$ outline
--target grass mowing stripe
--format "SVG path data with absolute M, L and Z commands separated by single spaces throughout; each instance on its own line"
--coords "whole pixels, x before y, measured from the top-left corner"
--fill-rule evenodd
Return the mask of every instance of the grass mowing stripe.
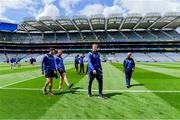
M 24 66 L 22 67 L 21 65 L 21 68 L 14 68 L 17 69 L 28 68 L 32 68 L 39 67 L 40 68 L 39 64 L 37 67 L 37 65 L 35 66 L 30 65 L 28 66 Z M 1 68 L 0 71 L 0 72 L 3 71 L 7 70 L 11 70 L 10 66 L 8 67 L 2 68 L 0 67 Z M 12 70 L 13 70 L 13 69 L 12 68 Z
M 140 63 L 145 64 L 146 63 L 151 64 L 162 65 L 166 65 L 166 64 L 174 66 L 179 65 L 180 65 L 180 62 L 137 62 Z
M 180 74 L 178 74 L 180 71 L 178 73 L 178 70 L 174 69 L 161 68 L 157 67 L 148 66 L 142 65 L 138 65 L 140 66 L 139 70 L 137 70 L 133 78 L 134 78 L 139 81 L 139 79 L 143 79 L 141 74 L 142 74 L 146 75 L 146 79 L 145 77 L 143 81 L 148 85 L 144 85 L 149 89 L 160 89 L 175 90 L 179 90 L 180 79 L 179 78 Z M 154 93 L 163 99 L 170 105 L 174 107 L 179 110 L 180 110 L 180 104 L 178 102 L 179 97 L 180 99 L 180 94 L 178 93 L 170 94 L 164 95 L 166 94 Z M 149 78 L 149 82 L 147 82 L 147 78 Z
M 54 96 L 45 96 L 41 95 L 39 90 L 11 90 L 1 89 L 0 92 L 1 99 L 0 100 L 0 119 L 62 119 L 180 119 L 180 113 L 178 109 L 165 100 L 158 96 L 160 95 L 165 96 L 170 100 L 178 105 L 178 101 L 179 99 L 175 96 L 180 93 L 160 93 L 156 94 L 149 92 L 144 93 L 136 92 L 119 92 L 114 90 L 120 90 L 115 88 L 119 88 L 119 86 L 124 86 L 124 76 L 122 72 L 113 66 L 108 63 L 103 63 L 102 66 L 103 66 L 105 90 L 105 95 L 110 98 L 105 101 L 97 98 L 99 97 L 95 96 L 88 98 L 87 96 L 86 89 L 78 89 L 76 90 L 78 91 L 72 94 L 65 90 L 62 95 L 55 94 Z M 133 78 L 137 79 L 140 83 L 144 81 L 143 77 L 146 78 L 150 77 L 147 80 L 145 86 L 156 77 L 161 74 L 139 68 L 136 68 Z M 28 89 L 32 88 L 37 89 L 44 83 L 43 76 L 35 79 L 21 83 L 15 84 L 15 86 L 8 86 L 14 88 L 16 87 L 22 89 L 29 87 Z M 74 74 L 74 70 L 72 69 L 72 73 L 67 70 L 67 74 L 70 81 L 72 80 L 78 82 L 79 79 L 81 81 L 75 86 L 79 88 L 79 83 L 83 83 L 82 86 L 84 88 L 83 85 L 87 86 L 87 78 L 82 75 L 78 75 Z M 163 74 L 164 77 L 166 77 L 174 79 L 174 77 L 168 76 Z M 132 90 L 139 87 L 135 86 L 129 90 Z M 153 82 L 157 81 L 162 78 L 160 75 L 159 79 L 154 80 Z M 55 84 L 58 84 L 58 80 L 55 80 Z M 95 91 L 97 94 L 97 86 L 93 86 L 96 87 Z M 144 91 L 142 85 L 140 90 Z M 151 77 L 145 74 L 152 74 Z M 58 88 L 58 85 L 53 87 L 54 88 Z M 119 64 L 118 67 L 122 70 Z M 82 79 L 77 78 L 82 76 Z M 139 73 L 139 76 L 135 75 Z M 114 91 L 108 91 L 112 89 Z M 167 89 L 163 89 L 166 91 Z M 158 74 L 155 76 L 153 75 Z M 159 84 L 155 85 L 158 86 Z
M 36 66 L 38 65 L 34 66 L 32 66 L 30 67 L 31 66 L 26 67 L 28 66 L 19 68 L 11 69 L 9 68 L 11 67 L 4 69 L 0 69 L 0 75 L 6 74 L 13 73 L 21 72 L 34 70 L 39 69 L 40 71 L 40 65 Z M 67 69 L 72 68 L 72 64 L 68 64 L 66 65 L 65 65 Z
M 38 71 L 40 70 L 35 70 L 37 71 L 29 71 L 18 73 L 14 73 L 2 75 L 0 75 L 0 87 L 4 87 L 15 83 L 22 82 L 23 81 L 32 79 L 43 75 L 40 74 L 42 73 Z
M 0 67 L 10 67 L 11 66 L 10 62 L 9 64 L 5 63 L 4 64 L 0 64 Z M 21 66 L 24 67 L 29 66 L 33 66 L 31 64 L 27 63 L 21 63 Z M 37 65 L 41 65 L 38 63 L 33 64 L 36 66 Z
M 31 80 L 36 78 L 38 77 L 33 77 L 29 79 L 26 79 L 19 81 L 8 84 L 4 85 L 5 86 L 0 86 L 0 89 L 3 88 L 13 85 L 19 83 Z
M 44 86 L 44 81 L 45 79 L 44 74 L 42 77 L 41 72 L 39 72 L 40 74 L 40 76 L 30 79 L 25 80 L 23 81 L 24 80 L 10 84 L 5 86 L 8 87 L 15 86 L 19 87 L 17 86 L 26 87 L 29 88 L 27 87 L 32 87 L 33 84 L 34 84 L 35 87 L 41 88 L 42 86 L 43 84 Z M 73 65 L 67 65 L 67 69 L 66 70 L 72 69 Z M 33 81 L 35 83 L 32 84 Z M 39 80 L 40 79 L 42 80 Z
M 173 66 L 168 64 L 164 65 L 158 64 L 151 64 L 145 63 L 141 63 L 140 64 L 144 65 L 153 66 L 159 67 L 158 66 L 163 68 L 174 69 L 180 69 L 180 66 L 176 65 L 177 66 Z M 139 64 L 139 63 L 138 63 L 138 64 Z
M 104 82 L 103 87 L 104 89 L 111 90 L 116 89 L 114 90 L 121 89 L 127 89 L 125 83 L 125 77 L 124 73 L 119 70 L 119 67 L 118 69 L 109 63 L 107 62 L 108 63 L 103 63 L 103 67 L 102 65 L 103 71 L 103 84 Z M 80 88 L 87 89 L 88 83 L 88 76 L 85 77 L 85 78 L 78 83 L 78 85 Z M 98 83 L 96 79 L 93 82 L 92 89 L 98 89 Z M 133 89 L 143 89 L 143 87 L 141 86 L 137 86 L 135 87 L 131 88 Z M 133 82 L 134 85 L 138 85 L 138 82 L 134 81 Z M 96 92 L 95 94 L 97 94 Z
M 117 70 L 116 71 L 118 72 L 115 72 L 118 76 L 119 77 L 121 82 L 121 87 L 122 85 L 121 89 L 128 89 L 126 88 L 125 77 L 125 73 L 121 70 L 123 70 L 122 65 L 123 64 L 117 63 L 111 63 L 111 65 L 114 70 L 113 71 Z M 135 86 L 135 87 L 131 87 L 131 89 L 135 90 L 138 89 L 142 89 L 140 90 L 145 89 L 146 89 L 143 84 L 141 84 L 137 81 L 132 78 L 131 83 L 133 86 Z M 112 73 L 111 73 L 111 74 L 115 75 Z
M 79 89 L 79 85 L 78 83 L 83 80 L 84 80 L 84 79 L 86 75 L 84 74 L 77 74 L 74 69 L 75 68 L 68 70 L 67 72 L 67 76 L 69 81 L 74 84 L 74 86 L 77 90 Z M 60 100 L 56 102 L 52 107 L 47 110 L 43 116 L 40 116 L 40 119 L 44 119 L 44 117 L 49 116 L 49 113 L 50 115 L 52 111 L 56 111 L 57 113 L 59 113 L 58 111 L 60 111 L 60 109 L 57 110 L 57 106 L 60 106 L 58 105 L 63 103 L 64 105 L 68 104 L 67 101 L 68 100 L 62 101 Z M 64 86 L 62 87 L 65 88 L 65 92 L 63 88 L 63 93 L 61 94 L 61 98 L 63 98 L 65 94 L 66 95 L 68 93 L 72 93 L 70 92 L 66 92 L 66 91 L 68 88 Z M 87 66 L 87 64 L 85 64 L 85 69 Z M 58 117 L 54 116 L 52 117 L 56 118 Z M 68 94 L 71 95 L 73 94 Z
M 144 84 L 145 87 L 150 90 L 165 90 L 174 91 L 172 90 L 178 91 L 180 90 L 179 86 L 180 82 L 179 78 L 175 77 L 173 77 L 167 73 L 166 75 L 164 72 L 168 69 L 162 68 L 158 68 L 162 70 L 161 71 L 157 71 L 157 69 L 158 67 L 147 66 L 143 65 L 137 65 L 136 69 L 134 73 L 133 78 L 134 79 L 139 82 L 143 84 Z M 180 104 L 178 103 L 178 99 L 180 96 L 180 94 L 178 93 L 163 94 L 161 93 L 156 92 L 153 94 L 155 94 L 160 97 L 160 98 L 164 100 L 170 105 L 179 110 L 180 110 Z M 122 67 L 122 64 L 120 64 L 118 65 Z M 150 71 L 149 68 L 149 67 L 151 67 Z M 155 72 L 152 71 L 154 70 Z M 163 71 L 164 69 L 165 71 Z
M 64 94 L 65 97 L 62 97 L 60 101 L 59 101 L 52 107 L 51 108 L 46 114 L 41 117 L 41 119 L 50 119 L 53 115 L 53 119 L 88 119 L 132 119 L 163 118 L 174 118 L 178 117 L 179 111 L 174 108 L 168 104 L 164 100 L 157 96 L 152 93 L 149 93 L 145 95 L 144 93 L 121 93 L 114 91 L 110 93 L 105 93 L 105 95 L 109 97 L 108 101 L 103 101 L 94 96 L 91 98 L 86 97 L 87 95 L 86 90 L 88 89 L 83 90 L 84 92 L 77 93 L 69 95 L 70 94 Z M 113 70 L 111 66 L 110 67 L 108 63 L 103 63 L 103 69 L 104 75 L 108 74 L 107 78 L 104 79 L 105 89 L 109 88 L 107 86 L 113 88 L 116 80 L 120 83 L 118 80 L 117 76 L 120 75 L 118 70 Z M 83 88 L 88 85 L 87 84 L 87 77 L 81 80 L 78 84 L 78 86 L 81 85 L 79 86 Z M 153 104 L 150 109 L 147 108 L 148 104 L 149 103 Z M 92 85 L 97 88 L 96 83 Z M 163 114 L 159 114 L 160 111 Z M 62 112 L 57 112 L 60 111 Z M 164 114 L 167 113 L 169 114 Z
M 145 62 L 138 62 L 138 64 L 142 64 L 156 66 L 162 66 L 167 67 L 165 66 L 170 67 L 178 67 L 179 69 L 180 65 L 180 64 L 174 64 L 170 62 L 169 63 L 165 63 L 161 64 L 163 63 L 150 62 L 151 63 L 147 62 L 149 63 Z
M 0 71 L 0 75 L 2 75 L 14 73 L 18 73 L 28 71 L 37 70 L 41 71 L 39 69 L 39 67 L 35 67 L 33 68 L 23 68 L 13 69 Z
M 14 90 L 14 91 L 2 89 L 0 91 L 0 95 L 3 95 L 4 93 L 4 97 L 0 100 L 0 107 L 1 105 L 0 111 L 0 115 L 1 113 L 0 120 L 1 118 L 6 119 L 37 119 L 44 115 L 55 103 L 61 99 L 62 99 L 63 94 L 68 93 L 66 92 L 64 93 L 60 96 L 56 94 L 57 90 L 56 92 L 55 90 L 55 95 L 52 97 L 48 95 L 46 96 L 40 94 L 40 91 L 38 91 Z M 29 81 L 27 81 L 10 86 L 8 87 L 17 86 L 15 87 L 26 86 L 36 87 L 39 89 L 44 85 L 44 77 L 40 77 Z M 67 69 L 66 71 L 70 82 L 72 82 L 75 84 L 85 76 L 83 75 L 77 75 L 74 70 L 74 68 L 70 68 L 72 69 Z M 55 84 L 53 88 L 58 88 L 59 80 L 55 80 L 54 83 Z M 10 102 L 11 100 L 11 104 L 16 104 L 12 106 L 7 104 L 8 103 Z M 11 98 L 7 97 L 6 96 L 6 95 L 11 96 Z M 67 87 L 63 86 L 64 89 L 67 89 Z M 11 110 L 12 112 L 10 113 L 7 111 Z M 1 108 L 4 108 L 2 112 L 1 109 Z M 56 112 L 56 110 L 53 111 Z M 17 108 L 19 109 L 14 109 Z
M 180 90 L 179 86 L 177 85 L 180 84 L 179 78 L 178 77 L 174 77 L 170 75 L 163 73 L 163 71 L 159 72 L 158 73 L 151 70 L 148 70 L 143 67 L 144 68 L 139 67 L 139 65 L 136 65 L 136 68 L 133 74 L 133 79 L 134 79 L 140 83 L 144 84 L 144 85 L 149 88 L 147 89 L 154 90 Z M 114 66 L 121 70 L 122 70 L 123 65 L 119 63 L 112 63 Z M 156 69 L 156 68 L 157 67 L 153 68 Z
M 122 87 L 122 83 L 124 86 L 124 82 L 119 75 L 120 74 L 115 74 L 117 71 L 114 71 L 114 70 L 114 68 L 108 63 L 103 63 L 103 67 L 102 65 L 103 71 L 103 79 L 104 85 L 103 85 L 105 89 L 118 89 Z M 84 80 L 81 80 L 78 84 L 79 87 L 82 88 L 87 89 L 88 83 L 88 74 L 87 76 L 82 79 Z M 96 79 L 93 81 L 93 83 L 92 88 L 95 89 L 99 88 L 98 87 L 98 83 Z M 112 72 L 113 71 L 115 72 L 114 73 L 114 75 Z
M 124 92 L 135 93 L 180 93 L 180 89 L 179 91 L 177 90 L 116 90 L 114 89 L 110 90 L 104 89 L 106 90 L 102 90 L 106 93 L 119 92 L 120 93 Z M 6 87 L 8 88 L 0 88 L 0 90 L 25 90 L 32 91 L 30 90 L 35 91 L 40 91 L 43 89 L 37 88 L 12 88 Z M 87 92 L 87 89 L 76 89 L 78 90 L 74 90 L 74 92 Z M 98 92 L 100 90 L 97 90 L 93 89 L 92 91 Z M 53 89 L 53 91 L 57 91 L 60 89 Z M 65 90 L 64 92 L 66 92 Z
M 151 66 L 139 64 L 138 65 L 137 67 L 139 67 L 145 70 L 147 70 L 159 73 L 169 75 L 171 76 L 180 78 L 180 73 L 179 75 L 180 71 L 180 70 L 174 69 L 163 68 L 161 67 L 155 66 Z

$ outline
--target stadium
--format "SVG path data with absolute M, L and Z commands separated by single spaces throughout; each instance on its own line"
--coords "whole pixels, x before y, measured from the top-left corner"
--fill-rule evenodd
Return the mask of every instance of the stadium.
M 180 26 L 180 12 L 169 12 L 162 14 L 158 12 L 151 12 L 144 15 L 140 13 L 128 13 L 127 15 L 119 14 L 112 14 L 108 16 L 101 14 L 93 15 L 89 17 L 84 15 L 51 17 L 52 16 L 43 16 L 38 19 L 31 17 L 23 18 L 19 24 L 4 21 L 0 22 L 0 107 L 0 119 L 180 119 L 180 102 L 179 104 L 180 92 L 180 34 L 177 30 Z M 66 73 L 69 81 L 74 84 L 72 92 L 63 83 L 63 92 L 60 94 L 58 93 L 59 79 L 54 79 L 53 88 L 54 96 L 42 95 L 42 89 L 46 78 L 41 73 L 41 65 L 44 55 L 49 52 L 49 48 L 63 49 L 63 58 L 65 63 Z M 103 92 L 107 99 L 103 100 L 98 98 L 98 83 L 95 79 L 92 87 L 93 97 L 87 97 L 88 81 L 88 75 L 84 74 L 76 74 L 74 66 L 74 59 L 77 54 L 84 54 L 85 68 L 87 68 L 88 60 L 88 54 L 91 50 L 92 44 L 97 44 L 99 48 L 98 52 L 100 53 L 103 72 Z M 136 65 L 132 78 L 132 87 L 126 89 L 125 80 L 125 75 L 123 69 L 123 63 L 129 52 L 131 52 Z M 18 59 L 18 65 L 11 66 L 11 58 Z M 37 60 L 32 66 L 29 62 L 32 57 Z
M 180 22 L 179 13 L 167 13 L 163 16 L 159 13 L 149 13 L 144 17 L 140 14 L 136 13 L 132 13 L 124 17 L 121 15 L 112 15 L 107 18 L 101 15 L 96 15 L 89 18 L 82 16 L 77 16 L 71 19 L 66 17 L 59 17 L 55 19 L 51 19 L 50 17 L 42 17 L 38 21 L 33 18 L 25 18 L 23 22 L 17 25 L 11 25 L 7 23 L 1 23 L 2 28 L 9 30 L 9 32 L 1 32 L 0 36 L 1 40 L 1 52 L 30 53 L 42 53 L 47 52 L 48 48 L 53 47 L 57 48 L 60 46 L 66 53 L 71 53 L 86 52 L 90 51 L 92 43 L 96 43 L 101 44 L 100 52 L 107 53 L 111 54 L 105 54 L 105 58 L 110 61 L 110 59 L 119 61 L 120 58 L 124 58 L 125 55 L 123 53 L 130 51 L 135 52 L 137 61 L 162 61 L 166 62 L 173 61 L 180 61 L 179 54 L 179 42 L 180 36 L 175 29 L 180 26 Z M 70 54 L 66 57 L 74 57 Z M 17 30 L 15 33 L 10 30 Z M 176 57 L 178 58 L 171 58 Z

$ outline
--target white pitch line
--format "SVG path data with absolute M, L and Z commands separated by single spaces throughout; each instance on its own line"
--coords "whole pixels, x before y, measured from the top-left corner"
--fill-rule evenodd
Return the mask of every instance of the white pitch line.
M 41 74 L 40 76 L 29 78 L 31 79 L 26 79 L 19 81 L 8 84 L 4 85 L 5 86 L 0 86 L 0 89 L 5 88 L 5 87 L 13 85 L 19 83 L 31 80 L 42 76 Z
M 0 89 L 2 89 L 9 86 L 19 83 L 31 80 L 42 76 L 44 75 L 40 75 L 32 78 L 19 81 L 8 84 L 4 85 L 5 86 L 0 86 Z M 67 70 L 73 68 L 71 67 L 69 68 L 67 68 Z
M 102 90 L 105 92 L 123 92 L 138 93 L 180 93 L 180 90 Z M 39 91 L 43 89 L 37 88 L 0 88 L 0 90 L 27 90 L 32 91 L 30 90 L 35 91 Z M 77 90 L 74 91 L 81 92 L 87 92 L 87 89 L 79 89 Z M 99 90 L 93 90 L 91 91 L 95 91 L 95 92 Z M 57 89 L 52 89 L 55 90 L 59 90 Z

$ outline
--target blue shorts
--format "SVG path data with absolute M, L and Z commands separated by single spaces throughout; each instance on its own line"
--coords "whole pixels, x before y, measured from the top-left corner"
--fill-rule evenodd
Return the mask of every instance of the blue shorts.
M 65 69 L 58 69 L 59 74 L 61 75 L 65 73 L 66 73 Z
M 56 77 L 55 76 L 54 70 L 46 70 L 45 73 L 46 78 L 52 77 Z

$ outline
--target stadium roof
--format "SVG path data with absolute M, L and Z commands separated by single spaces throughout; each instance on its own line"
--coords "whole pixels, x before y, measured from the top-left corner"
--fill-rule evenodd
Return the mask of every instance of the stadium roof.
M 175 29 L 180 26 L 180 13 L 176 12 L 168 12 L 162 16 L 160 13 L 149 13 L 144 16 L 138 13 L 133 13 L 129 14 L 126 16 L 124 16 L 120 14 L 115 14 L 111 15 L 107 18 L 102 15 L 96 15 L 92 16 L 89 18 L 85 16 L 76 16 L 72 18 L 66 17 L 56 17 L 54 20 L 50 17 L 41 17 L 38 21 L 34 18 L 26 18 L 20 23 L 18 27 L 18 31 L 35 32 L 64 32 L 79 31 L 83 32 L 84 31 L 98 31 L 125 30 L 134 30 L 143 29 L 147 30 L 158 29 Z

